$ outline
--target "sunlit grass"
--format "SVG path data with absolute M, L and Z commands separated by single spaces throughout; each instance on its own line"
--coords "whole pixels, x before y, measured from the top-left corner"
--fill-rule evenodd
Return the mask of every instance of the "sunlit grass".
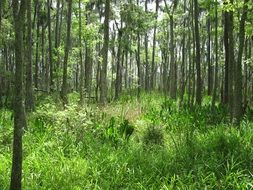
M 157 93 L 142 95 L 140 100 L 124 97 L 117 102 L 111 103 L 102 109 L 93 105 L 89 107 L 79 107 L 76 95 L 72 95 L 72 102 L 66 110 L 62 109 L 50 99 L 44 101 L 37 107 L 37 111 L 28 116 L 29 126 L 23 137 L 24 144 L 23 179 L 23 189 L 67 189 L 180 189 L 252 189 L 253 179 L 252 173 L 253 169 L 253 124 L 245 119 L 242 123 L 240 128 L 236 128 L 229 124 L 226 118 L 226 111 L 219 107 L 212 111 L 207 103 L 201 108 L 179 108 L 178 103 L 167 99 Z M 12 134 L 13 117 L 11 111 L 1 110 L 0 119 L 0 189 L 9 189 L 9 183 L 11 166 Z M 129 140 L 125 139 L 119 130 L 126 118 L 134 127 L 134 131 Z M 155 130 L 150 130 L 152 126 Z M 163 141 L 159 142 L 163 137 Z

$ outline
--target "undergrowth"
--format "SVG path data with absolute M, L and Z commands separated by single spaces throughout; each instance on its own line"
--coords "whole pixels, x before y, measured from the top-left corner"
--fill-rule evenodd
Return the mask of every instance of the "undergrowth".
M 24 133 L 23 156 L 23 189 L 56 189 L 72 190 L 91 189 L 253 189 L 253 125 L 249 119 L 250 113 L 246 115 L 240 127 L 236 128 L 230 124 L 226 109 L 221 106 L 212 108 L 209 104 L 205 104 L 201 107 L 179 106 L 177 102 L 167 99 L 156 93 L 151 94 L 143 94 L 139 101 L 131 96 L 125 96 L 117 102 L 112 103 L 106 107 L 102 108 L 95 105 L 89 106 L 78 106 L 78 98 L 76 94 L 72 94 L 70 104 L 65 110 L 52 98 L 41 101 L 34 113 L 28 115 L 28 130 Z M 9 189 L 11 166 L 13 116 L 11 111 L 1 109 L 0 114 L 0 189 Z

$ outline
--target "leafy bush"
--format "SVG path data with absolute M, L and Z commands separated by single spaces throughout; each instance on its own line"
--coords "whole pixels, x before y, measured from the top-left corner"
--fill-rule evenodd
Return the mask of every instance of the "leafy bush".
M 149 125 L 143 135 L 143 141 L 144 145 L 164 145 L 164 134 L 163 130 L 161 126 L 151 125 L 150 126 Z

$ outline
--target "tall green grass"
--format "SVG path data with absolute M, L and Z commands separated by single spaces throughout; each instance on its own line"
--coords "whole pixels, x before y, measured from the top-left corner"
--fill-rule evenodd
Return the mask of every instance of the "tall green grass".
M 140 100 L 128 97 L 124 97 L 118 101 L 108 105 L 105 112 L 95 106 L 85 107 L 78 106 L 76 94 L 72 95 L 70 106 L 63 110 L 53 99 L 46 99 L 38 105 L 37 111 L 28 116 L 28 130 L 24 135 L 23 189 L 27 190 L 34 189 L 70 190 L 93 189 L 249 189 L 253 188 L 253 123 L 245 118 L 240 127 L 236 128 L 230 124 L 226 115 L 226 109 L 221 107 L 212 108 L 207 104 L 200 108 L 196 107 L 180 107 L 177 102 L 168 99 L 156 93 L 142 95 Z M 0 110 L 0 189 L 9 189 L 11 163 L 13 119 L 11 111 L 6 110 Z M 125 114 L 126 110 L 134 109 L 137 104 L 141 107 L 142 115 L 126 122 Z M 121 133 L 131 126 L 135 129 L 128 139 Z

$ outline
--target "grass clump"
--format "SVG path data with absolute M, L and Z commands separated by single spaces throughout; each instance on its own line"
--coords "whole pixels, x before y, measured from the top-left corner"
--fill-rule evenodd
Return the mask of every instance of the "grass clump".
M 164 144 L 164 135 L 163 128 L 161 126 L 157 126 L 157 125 L 152 124 L 148 126 L 144 132 L 143 137 L 143 141 L 144 145 L 148 146 L 157 145 L 163 146 Z

